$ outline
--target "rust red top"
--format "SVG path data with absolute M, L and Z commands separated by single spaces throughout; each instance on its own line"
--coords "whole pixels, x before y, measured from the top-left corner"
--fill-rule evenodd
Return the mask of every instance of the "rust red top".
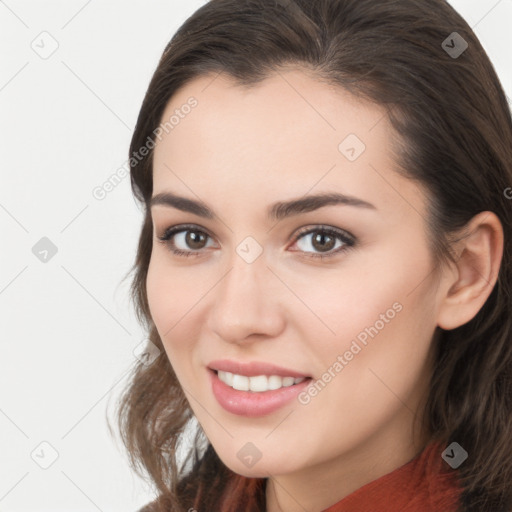
M 364 485 L 324 511 L 330 512 L 456 512 L 462 489 L 455 469 L 453 469 L 442 459 L 441 455 L 445 448 L 436 442 L 430 442 L 422 452 L 409 462 L 389 473 L 380 477 L 375 480 Z

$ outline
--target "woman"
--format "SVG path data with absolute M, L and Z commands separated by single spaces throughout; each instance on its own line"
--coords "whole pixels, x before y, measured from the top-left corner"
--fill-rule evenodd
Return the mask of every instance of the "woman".
M 506 98 L 493 67 L 471 28 L 446 1 L 432 0 L 210 0 L 182 25 L 163 53 L 146 94 L 130 147 L 132 188 L 145 213 L 136 259 L 132 291 L 139 319 L 148 330 L 148 358 L 137 365 L 119 407 L 119 425 L 134 468 L 154 482 L 159 497 L 144 510 L 179 511 L 455 511 L 512 511 L 512 384 L 510 204 L 507 193 L 512 182 L 512 122 Z M 185 465 L 177 450 L 186 446 L 184 432 L 197 421 L 198 430 Z

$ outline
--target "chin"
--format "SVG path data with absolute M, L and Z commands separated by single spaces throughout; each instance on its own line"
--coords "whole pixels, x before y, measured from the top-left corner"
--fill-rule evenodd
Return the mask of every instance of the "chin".
M 267 461 L 263 461 L 263 457 L 250 467 L 246 465 L 237 458 L 234 460 L 230 458 L 229 460 L 221 459 L 224 464 L 233 472 L 249 478 L 265 478 L 276 475 L 289 473 L 293 470 L 280 464 Z

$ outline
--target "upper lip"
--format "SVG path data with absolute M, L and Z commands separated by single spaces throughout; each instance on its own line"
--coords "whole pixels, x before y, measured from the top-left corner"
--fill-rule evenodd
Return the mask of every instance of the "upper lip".
M 269 363 L 254 361 L 245 363 L 232 360 L 222 359 L 224 360 L 216 360 L 209 363 L 208 365 L 209 369 L 225 371 L 232 373 L 246 376 L 273 375 L 284 377 L 288 376 L 293 377 L 310 377 L 307 375 L 292 369 L 289 369 Z

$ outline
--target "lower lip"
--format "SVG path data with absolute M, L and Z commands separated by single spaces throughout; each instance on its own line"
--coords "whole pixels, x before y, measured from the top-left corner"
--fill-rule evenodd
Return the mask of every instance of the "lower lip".
M 289 402 L 308 386 L 312 379 L 308 377 L 300 383 L 278 389 L 261 392 L 241 391 L 233 388 L 221 381 L 215 371 L 208 369 L 210 376 L 213 393 L 221 406 L 226 410 L 234 414 L 250 417 L 255 417 L 269 414 L 277 410 Z

